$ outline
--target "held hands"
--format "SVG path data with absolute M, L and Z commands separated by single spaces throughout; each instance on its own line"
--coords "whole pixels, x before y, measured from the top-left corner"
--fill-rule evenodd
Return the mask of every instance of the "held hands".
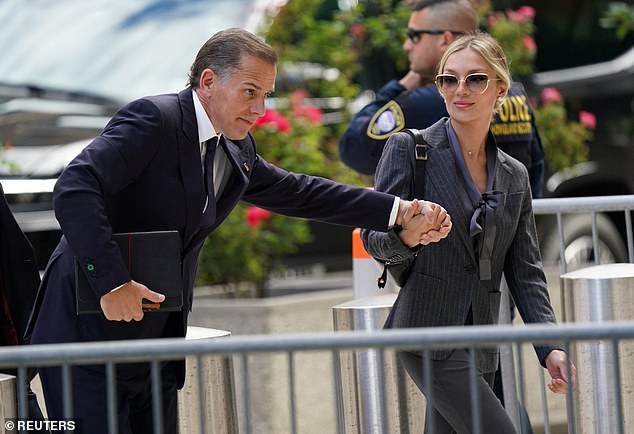
M 405 201 L 401 200 L 399 204 L 399 215 L 396 222 L 404 229 L 398 234 L 404 244 L 410 247 L 414 247 L 419 244 L 426 245 L 439 241 L 447 236 L 451 229 L 452 225 L 450 216 L 442 206 L 431 202 L 414 199 L 413 201 Z
M 553 393 L 564 394 L 567 392 L 568 382 L 567 366 L 566 357 L 566 353 L 560 350 L 552 350 L 545 360 L 547 369 L 551 377 L 551 381 L 547 386 Z M 576 367 L 570 362 L 570 379 L 573 384 L 576 378 Z
M 132 320 L 141 321 L 144 315 L 143 309 L 142 300 L 145 299 L 152 303 L 160 303 L 165 300 L 165 296 L 152 291 L 144 285 L 132 280 L 117 289 L 101 297 L 100 302 L 101 309 L 108 320 L 115 321 L 124 321 L 128 322 Z

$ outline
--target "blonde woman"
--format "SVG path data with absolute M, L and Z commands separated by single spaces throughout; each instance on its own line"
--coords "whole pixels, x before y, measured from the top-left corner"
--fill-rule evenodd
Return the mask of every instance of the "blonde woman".
M 361 231 L 365 247 L 375 257 L 386 260 L 396 254 L 406 257 L 417 256 L 412 271 L 399 294 L 385 324 L 386 328 L 456 326 L 491 324 L 498 323 L 501 279 L 504 275 L 523 320 L 528 323 L 556 323 L 549 298 L 536 235 L 527 169 L 518 161 L 498 149 L 489 129 L 492 115 L 505 97 L 512 81 L 503 50 L 491 36 L 481 33 L 459 38 L 448 47 L 439 64 L 436 84 L 444 99 L 449 116 L 421 131 L 429 147 L 423 199 L 440 204 L 451 215 L 453 226 L 447 238 L 437 243 L 419 245 L 415 232 L 406 225 L 401 230 L 382 233 L 370 230 Z M 471 411 L 468 350 L 457 348 L 431 351 L 432 377 L 430 383 L 433 390 L 432 415 L 428 414 L 427 421 L 434 420 L 434 431 L 427 425 L 425 433 L 471 433 L 474 429 Z M 414 165 L 411 137 L 398 132 L 389 139 L 378 165 L 375 182 L 375 189 L 411 198 Z M 498 363 L 498 348 L 477 349 L 476 360 L 478 371 L 477 393 L 480 404 L 481 433 L 516 433 L 515 429 L 501 403 L 490 388 Z M 554 393 L 565 393 L 567 388 L 566 355 L 558 346 L 535 346 L 538 359 L 548 370 L 552 379 L 548 386 Z M 400 357 L 406 369 L 423 393 L 430 394 L 423 376 L 422 355 L 418 352 L 402 352 Z

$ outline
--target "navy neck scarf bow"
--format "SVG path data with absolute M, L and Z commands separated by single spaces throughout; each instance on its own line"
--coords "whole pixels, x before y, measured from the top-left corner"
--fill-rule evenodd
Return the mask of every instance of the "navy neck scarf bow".
M 495 142 L 490 134 L 486 144 L 487 158 L 487 169 L 488 173 L 486 191 L 481 194 L 473 182 L 458 141 L 450 122 L 447 122 L 447 130 L 450 144 L 455 152 L 459 172 L 463 180 L 464 190 L 460 190 L 464 206 L 473 210 L 469 226 L 469 233 L 474 242 L 474 248 L 478 258 L 479 274 L 480 280 L 491 280 L 491 257 L 496 234 L 496 222 L 494 217 L 495 209 L 500 206 L 504 206 L 505 192 L 493 190 L 496 169 L 497 155 L 497 149 Z

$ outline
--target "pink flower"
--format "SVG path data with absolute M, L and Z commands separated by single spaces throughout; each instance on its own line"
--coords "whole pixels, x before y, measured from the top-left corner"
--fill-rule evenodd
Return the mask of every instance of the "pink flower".
M 525 35 L 522 39 L 524 47 L 530 52 L 534 52 L 538 49 L 534 40 L 531 36 Z
M 542 102 L 545 104 L 555 102 L 560 102 L 561 100 L 561 95 L 557 89 L 551 87 L 547 87 L 542 90 L 541 95 Z
M 522 15 L 526 17 L 527 18 L 534 18 L 536 13 L 534 8 L 530 6 L 521 6 L 517 11 L 517 13 Z
M 590 129 L 595 129 L 596 127 L 596 117 L 593 113 L 585 111 L 580 111 L 579 114 L 579 119 L 580 123 Z
M 289 98 L 291 106 L 293 106 L 301 104 L 304 99 L 308 97 L 308 93 L 305 89 L 301 88 L 298 88 L 290 94 Z
M 512 10 L 507 12 L 507 15 L 510 21 L 511 21 L 518 24 L 523 23 L 527 21 L 527 18 L 523 15 L 522 15 L 517 12 Z
M 249 206 L 246 211 L 246 221 L 249 226 L 253 228 L 256 228 L 260 226 L 263 220 L 266 220 L 270 218 L 272 214 L 268 211 L 254 206 Z
M 510 20 L 517 23 L 523 23 L 531 21 L 535 15 L 535 9 L 529 6 L 523 6 L 515 11 L 511 10 L 507 11 L 507 15 Z
M 297 105 L 293 108 L 293 112 L 296 116 L 308 118 L 310 121 L 316 124 L 320 124 L 322 120 L 322 113 L 320 109 L 316 107 L 307 105 Z
M 271 125 L 275 127 L 280 133 L 286 134 L 290 133 L 291 129 L 291 125 L 289 120 L 284 116 L 280 113 L 274 110 L 267 109 L 264 115 L 257 119 L 254 125 L 254 128 L 261 126 Z
M 362 38 L 364 36 L 365 30 L 362 24 L 358 23 L 355 23 L 351 25 L 349 30 L 351 35 L 358 38 Z

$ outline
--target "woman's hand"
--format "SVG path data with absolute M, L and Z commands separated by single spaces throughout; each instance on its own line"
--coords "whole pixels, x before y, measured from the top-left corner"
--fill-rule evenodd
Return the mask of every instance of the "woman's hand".
M 551 377 L 551 381 L 547 386 L 553 393 L 564 394 L 567 392 L 568 382 L 567 368 L 568 364 L 566 361 L 567 357 L 565 352 L 560 350 L 552 350 L 545 360 L 546 367 Z M 570 362 L 570 381 L 574 384 L 576 377 L 576 367 Z
M 433 242 L 437 242 L 444 238 L 449 234 L 452 225 L 450 216 L 443 207 L 433 202 L 414 200 L 411 207 L 404 215 L 402 221 L 402 231 L 398 234 L 404 244 L 411 248 L 421 244 L 426 245 Z

